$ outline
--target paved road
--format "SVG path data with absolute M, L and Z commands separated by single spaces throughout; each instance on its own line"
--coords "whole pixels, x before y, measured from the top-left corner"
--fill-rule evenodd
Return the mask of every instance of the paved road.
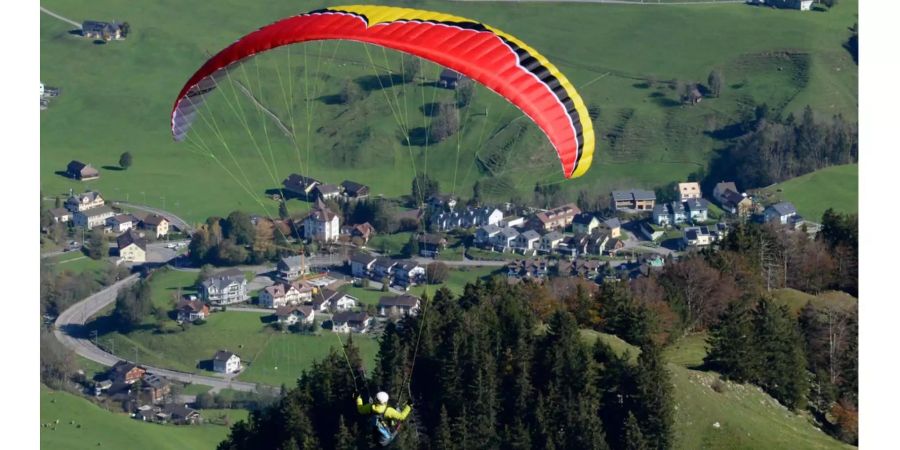
M 51 11 L 43 7 L 40 7 L 40 10 L 46 14 L 72 25 L 80 30 L 83 26 L 81 24 L 65 17 Z
M 160 215 L 166 218 L 172 224 L 180 230 L 188 234 L 193 234 L 194 228 L 185 220 L 170 212 L 156 208 L 132 203 L 117 201 L 110 201 L 115 206 L 122 206 L 147 212 Z

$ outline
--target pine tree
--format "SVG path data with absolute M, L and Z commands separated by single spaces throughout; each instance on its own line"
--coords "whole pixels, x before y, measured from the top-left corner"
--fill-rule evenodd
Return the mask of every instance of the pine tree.
M 347 427 L 343 416 L 339 417 L 338 432 L 335 439 L 335 450 L 353 450 L 357 448 L 355 440 L 349 429 Z
M 776 399 L 790 408 L 799 409 L 805 406 L 808 384 L 806 367 L 807 363 L 797 323 L 785 305 L 777 306 L 767 299 L 763 299 L 758 304 L 753 316 L 754 338 L 754 347 L 764 359 L 763 366 L 765 370 L 760 371 L 757 383 Z
M 649 450 L 650 446 L 643 434 L 636 418 L 631 412 L 629 412 L 624 429 L 625 450 Z
M 442 405 L 440 409 L 440 415 L 438 425 L 438 427 L 435 432 L 434 443 L 434 448 L 439 449 L 454 450 L 456 446 L 455 440 L 452 432 L 451 423 L 446 407 Z
M 644 435 L 651 448 L 666 449 L 672 447 L 674 415 L 671 377 L 666 367 L 659 347 L 651 342 L 641 348 L 635 379 L 636 389 L 635 405 L 639 408 L 635 415 L 640 421 Z
M 751 314 L 747 307 L 738 301 L 729 305 L 717 324 L 711 328 L 708 340 L 710 349 L 703 361 L 713 370 L 718 371 L 727 378 L 740 382 L 746 382 L 758 379 L 761 368 L 758 351 L 754 346 L 754 332 Z

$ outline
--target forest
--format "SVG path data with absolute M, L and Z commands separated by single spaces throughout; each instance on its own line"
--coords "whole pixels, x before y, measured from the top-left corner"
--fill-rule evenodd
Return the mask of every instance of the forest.
M 849 443 L 856 443 L 857 399 L 857 306 L 808 303 L 798 314 L 773 299 L 773 289 L 789 287 L 811 294 L 834 288 L 856 293 L 857 217 L 827 212 L 819 235 L 811 240 L 806 233 L 753 224 L 739 225 L 720 247 L 668 262 L 662 271 L 630 280 L 624 278 L 599 284 L 569 277 L 511 285 L 503 277 L 468 285 L 460 297 L 441 289 L 426 300 L 423 313 L 386 326 L 375 367 L 364 367 L 351 338 L 344 347 L 304 372 L 273 406 L 252 413 L 248 420 L 236 423 L 219 450 L 262 448 L 289 449 L 375 449 L 371 424 L 356 412 L 355 395 L 370 398 L 381 389 L 392 394 L 392 405 L 413 405 L 411 418 L 403 424 L 394 446 L 401 449 L 529 449 L 598 448 L 659 449 L 673 447 L 673 402 L 671 377 L 661 352 L 689 332 L 708 331 L 708 352 L 701 370 L 715 370 L 728 380 L 754 383 L 791 410 L 809 411 L 825 431 Z M 600 340 L 588 341 L 581 332 L 585 328 L 615 334 L 641 349 L 638 355 L 618 354 Z

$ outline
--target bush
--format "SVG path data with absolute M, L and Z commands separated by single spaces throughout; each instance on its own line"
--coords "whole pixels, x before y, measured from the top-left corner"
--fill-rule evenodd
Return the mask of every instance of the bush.
M 727 384 L 724 382 L 719 378 L 718 378 L 711 384 L 711 388 L 716 392 L 719 393 L 723 393 L 725 392 L 727 388 Z
M 195 319 L 197 320 L 193 321 L 193 325 L 201 326 L 206 324 L 206 320 L 202 319 Z

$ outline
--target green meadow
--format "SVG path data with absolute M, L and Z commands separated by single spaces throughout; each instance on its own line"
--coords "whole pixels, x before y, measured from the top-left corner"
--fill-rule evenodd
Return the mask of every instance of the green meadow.
M 79 21 L 86 18 L 128 20 L 133 30 L 128 40 L 97 45 L 69 33 L 72 26 L 46 15 L 41 16 L 41 81 L 63 91 L 41 115 L 41 188 L 46 195 L 88 187 L 100 189 L 107 197 L 163 206 L 193 221 L 239 209 L 275 215 L 277 204 L 264 196 L 290 172 L 303 172 L 335 184 L 347 178 L 372 185 L 373 193 L 394 196 L 407 193 L 414 173 L 427 173 L 439 180 L 443 191 L 470 195 L 473 182 L 481 180 L 485 197 L 496 200 L 530 196 L 535 182 L 556 183 L 571 196 L 581 189 L 601 193 L 615 187 L 654 187 L 683 177 L 703 166 L 722 143 L 711 134 L 736 121 L 757 103 L 767 102 L 775 113 L 798 112 L 809 103 L 821 115 L 840 113 L 854 121 L 857 116 L 857 67 L 842 46 L 856 20 L 857 1 L 845 0 L 832 11 L 804 13 L 734 4 L 650 6 L 594 4 L 451 2 L 422 1 L 403 4 L 476 18 L 518 36 L 549 58 L 570 78 L 594 113 L 598 144 L 593 167 L 584 177 L 564 183 L 556 156 L 539 130 L 503 99 L 479 87 L 471 104 L 460 113 L 460 133 L 438 144 L 406 143 L 405 135 L 420 136 L 430 125 L 431 103 L 454 101 L 454 93 L 431 86 L 440 68 L 424 63 L 419 80 L 399 87 L 387 79 L 388 70 L 400 70 L 397 54 L 353 43 L 315 43 L 276 50 L 234 69 L 198 120 L 190 142 L 173 143 L 168 128 L 171 105 L 185 80 L 207 57 L 248 32 L 279 18 L 325 5 L 317 1 L 301 5 L 281 0 L 254 8 L 239 0 L 225 0 L 212 5 L 164 0 L 141 6 L 107 0 L 50 0 L 42 6 Z M 694 106 L 679 105 L 675 82 L 704 82 L 713 68 L 722 71 L 726 85 L 720 98 L 708 98 Z M 72 158 L 91 163 L 101 170 L 101 179 L 81 184 L 57 175 Z M 333 102 L 345 79 L 363 85 L 367 96 L 349 107 Z M 239 83 L 292 129 L 290 139 L 242 93 Z M 134 165 L 127 170 L 117 170 L 118 155 L 126 150 L 134 155 Z M 291 211 L 306 209 L 301 203 L 290 202 Z
M 857 163 L 848 165 L 834 166 L 823 169 L 776 184 L 763 190 L 764 195 L 768 196 L 767 200 L 773 202 L 783 200 L 792 202 L 802 216 L 818 223 L 826 209 L 831 208 L 838 212 L 847 213 L 857 213 L 859 202 L 859 168 Z

